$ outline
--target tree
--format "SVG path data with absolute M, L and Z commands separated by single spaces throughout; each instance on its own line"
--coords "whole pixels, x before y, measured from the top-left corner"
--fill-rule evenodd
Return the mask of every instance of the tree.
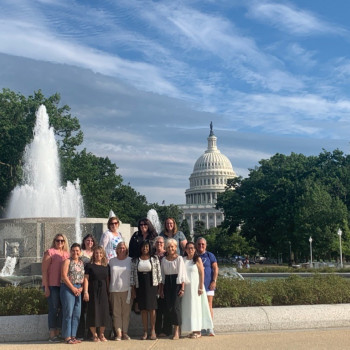
M 146 216 L 149 209 L 150 208 L 145 196 L 141 194 L 134 189 L 128 184 L 127 185 L 121 184 L 114 190 L 113 197 L 115 212 L 120 218 L 124 222 L 130 223 L 133 226 L 137 226 L 138 221 L 142 218 Z
M 195 240 L 199 238 L 197 237 L 204 236 L 206 232 L 205 229 L 205 223 L 203 221 L 199 220 L 195 221 L 193 230 L 194 234 Z
M 183 211 L 177 205 L 173 204 L 167 205 L 169 206 L 162 205 L 156 204 L 158 203 L 152 203 L 154 204 L 150 204 L 149 209 L 155 209 L 157 212 L 160 221 L 163 228 L 165 220 L 169 217 L 174 218 L 177 223 L 178 226 L 182 219 Z
M 187 241 L 192 241 L 191 233 L 190 232 L 190 228 L 188 223 L 186 219 L 184 219 L 181 223 L 179 229 L 183 232 L 186 237 Z
M 261 160 L 258 167 L 251 169 L 247 179 L 238 178 L 230 180 L 224 193 L 218 196 L 217 208 L 224 209 L 225 219 L 223 225 L 232 236 L 240 227 L 242 236 L 248 240 L 257 250 L 276 257 L 281 253 L 289 257 L 289 241 L 298 260 L 307 258 L 308 245 L 307 240 L 310 234 L 318 238 L 318 244 L 315 240 L 316 253 L 323 257 L 332 251 L 333 233 L 336 227 L 342 225 L 347 226 L 347 218 L 349 214 L 350 204 L 349 196 L 350 192 L 350 157 L 337 150 L 331 152 L 324 151 L 317 157 L 293 153 L 289 156 L 277 154 L 267 160 Z
M 81 131 L 78 119 L 70 115 L 68 106 L 59 107 L 60 99 L 59 94 L 55 94 L 47 98 L 44 97 L 41 91 L 34 92 L 33 96 L 26 97 L 18 93 L 14 92 L 4 88 L 0 94 L 0 132 L 1 136 L 0 141 L 0 211 L 3 211 L 6 202 L 12 189 L 21 181 L 21 174 L 22 158 L 25 147 L 31 140 L 33 136 L 33 129 L 35 122 L 35 114 L 41 103 L 46 106 L 50 119 L 50 123 L 54 128 L 57 136 L 61 154 L 64 156 L 70 155 L 83 140 L 83 135 Z
M 122 185 L 122 177 L 116 174 L 117 166 L 114 164 L 107 158 L 98 157 L 84 149 L 81 152 L 77 153 L 70 157 L 63 158 L 62 166 L 63 174 L 63 181 L 73 181 L 79 178 L 81 191 L 84 200 L 85 208 L 85 215 L 92 217 L 107 217 L 110 209 L 112 208 L 115 203 L 113 197 L 116 187 Z
M 254 252 L 254 248 L 250 245 L 248 241 L 237 232 L 230 234 L 228 228 L 218 227 L 214 227 L 209 229 L 205 237 L 207 241 L 208 249 L 213 252 L 218 256 L 223 257 L 231 257 L 234 255 L 248 255 Z

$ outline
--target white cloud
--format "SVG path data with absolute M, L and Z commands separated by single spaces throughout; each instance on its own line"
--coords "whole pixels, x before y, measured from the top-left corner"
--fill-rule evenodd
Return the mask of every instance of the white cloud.
M 274 2 L 255 1 L 252 6 L 249 7 L 248 15 L 256 19 L 261 20 L 278 28 L 286 31 L 295 35 L 311 35 L 328 33 L 329 34 L 339 34 L 344 35 L 347 31 L 340 27 L 323 20 L 316 15 L 307 10 L 297 9 L 294 5 L 282 4 Z

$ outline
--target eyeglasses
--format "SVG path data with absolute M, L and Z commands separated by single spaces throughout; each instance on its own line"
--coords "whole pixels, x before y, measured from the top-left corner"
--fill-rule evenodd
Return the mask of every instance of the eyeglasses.
M 148 224 L 142 223 L 141 222 L 140 226 L 148 226 Z
M 63 239 L 56 239 L 55 242 L 59 243 L 63 243 L 66 241 Z
M 164 242 L 162 241 L 157 241 L 156 244 L 164 244 Z
M 110 225 L 118 225 L 120 223 L 118 222 L 114 222 L 110 223 Z
M 198 246 L 204 246 L 206 244 L 204 243 L 197 243 Z

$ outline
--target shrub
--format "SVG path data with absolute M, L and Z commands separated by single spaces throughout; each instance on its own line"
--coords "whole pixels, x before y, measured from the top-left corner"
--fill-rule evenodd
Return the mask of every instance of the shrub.
M 5 287 L 0 287 L 0 316 L 23 315 L 32 315 L 43 314 L 47 313 L 47 302 L 45 297 L 43 293 L 40 289 L 36 288 L 26 288 L 11 286 Z
M 296 274 L 284 279 L 272 279 L 265 281 L 242 280 L 219 277 L 216 294 L 214 300 L 214 307 L 231 307 L 281 305 L 300 305 L 321 304 L 350 303 L 350 280 L 334 275 L 323 276 L 316 273 L 313 277 L 301 277 Z

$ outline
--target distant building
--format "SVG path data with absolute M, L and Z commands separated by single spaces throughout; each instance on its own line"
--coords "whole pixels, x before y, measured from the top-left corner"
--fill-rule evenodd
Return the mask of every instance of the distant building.
M 183 212 L 183 219 L 186 219 L 192 232 L 196 221 L 204 221 L 206 229 L 219 226 L 224 219 L 224 214 L 220 211 L 215 209 L 218 193 L 224 192 L 227 180 L 236 177 L 230 160 L 217 149 L 217 137 L 214 135 L 212 122 L 210 125 L 210 133 L 208 139 L 208 147 L 204 154 L 199 157 L 194 166 L 193 172 L 190 177 L 190 188 L 185 191 L 186 199 L 186 204 L 179 205 Z

